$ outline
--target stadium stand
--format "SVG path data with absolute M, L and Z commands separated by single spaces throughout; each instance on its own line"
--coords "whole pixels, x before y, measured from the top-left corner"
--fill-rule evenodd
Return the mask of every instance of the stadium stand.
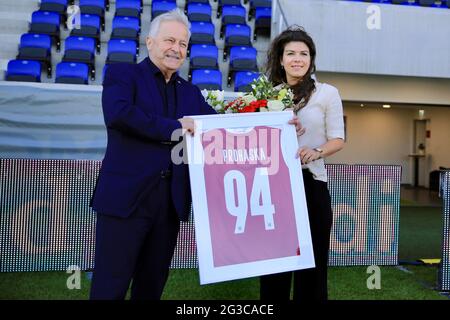
M 50 77 L 39 77 L 39 81 L 47 83 L 76 83 L 85 84 L 83 63 L 87 65 L 90 74 L 87 78 L 87 84 L 101 85 L 104 76 L 95 77 L 95 70 L 100 70 L 102 76 L 108 64 L 120 62 L 137 63 L 147 56 L 146 39 L 150 22 L 156 16 L 175 7 L 186 10 L 191 22 L 191 38 L 190 45 L 208 45 L 208 54 L 214 52 L 210 65 L 200 65 L 207 60 L 194 54 L 194 59 L 190 60 L 191 48 L 189 48 L 187 60 L 180 70 L 180 76 L 189 80 L 193 71 L 200 68 L 220 71 L 221 81 L 215 81 L 213 87 L 219 86 L 225 90 L 233 90 L 234 73 L 241 70 L 234 70 L 227 58 L 232 46 L 247 46 L 256 49 L 256 63 L 258 70 L 263 67 L 269 41 L 269 34 L 253 42 L 253 31 L 256 27 L 256 20 L 248 21 L 249 13 L 254 1 L 236 0 L 231 1 L 209 0 L 97 0 L 15 0 L 8 7 L 0 5 L 0 16 L 10 16 L 13 10 L 16 17 L 6 28 L 7 49 L 3 50 L 0 59 L 2 68 L 1 79 L 5 78 L 8 61 L 18 59 L 33 60 L 40 63 L 42 72 L 47 72 Z M 78 25 L 70 31 L 65 25 L 67 8 L 74 4 L 80 7 L 81 14 Z M 51 38 L 51 48 L 32 49 L 29 40 L 35 33 L 46 39 Z M 74 49 L 74 41 L 77 37 L 85 39 L 86 47 Z M 26 33 L 27 44 L 21 45 L 20 39 Z M 66 74 L 71 72 L 76 74 L 71 77 Z M 26 54 L 30 50 L 35 56 Z M 94 52 L 92 53 L 92 43 L 94 41 Z M 85 58 L 74 57 L 80 54 Z M 71 17 L 72 24 L 76 21 Z M 8 30 L 12 25 L 14 30 Z M 228 76 L 231 75 L 231 84 Z M 81 51 L 74 54 L 75 50 Z

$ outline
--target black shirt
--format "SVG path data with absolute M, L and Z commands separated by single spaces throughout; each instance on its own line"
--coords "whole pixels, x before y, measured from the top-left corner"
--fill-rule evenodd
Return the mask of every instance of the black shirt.
M 149 59 L 150 68 L 155 76 L 156 83 L 161 96 L 163 101 L 165 116 L 175 119 L 176 115 L 176 83 L 179 77 L 177 72 L 173 73 L 168 83 L 167 83 L 163 74 L 155 64 Z

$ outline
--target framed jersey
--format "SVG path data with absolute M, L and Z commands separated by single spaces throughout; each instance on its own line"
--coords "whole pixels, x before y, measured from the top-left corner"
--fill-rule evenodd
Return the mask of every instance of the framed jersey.
M 186 137 L 187 156 L 189 167 L 200 277 L 200 283 L 204 284 L 314 267 L 314 260 L 300 160 L 295 157 L 298 146 L 295 128 L 287 122 L 294 116 L 291 110 L 281 112 L 262 112 L 239 114 L 193 116 L 196 123 L 196 135 Z

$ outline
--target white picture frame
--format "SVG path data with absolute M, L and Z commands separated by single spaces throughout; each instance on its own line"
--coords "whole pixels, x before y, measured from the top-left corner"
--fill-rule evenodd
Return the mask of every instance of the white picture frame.
M 296 157 L 298 144 L 294 125 L 288 123 L 293 117 L 293 111 L 264 112 L 194 116 L 196 127 L 195 135 L 185 135 L 190 179 L 200 278 L 200 284 L 205 284 L 315 267 L 306 201 L 300 159 Z M 257 147 L 251 154 L 250 137 L 244 138 L 249 143 L 241 149 L 230 149 L 229 141 L 248 135 L 257 136 Z M 220 144 L 216 144 L 218 153 L 205 151 L 205 140 L 217 142 L 225 134 L 226 146 L 220 151 Z M 211 163 L 211 154 L 224 161 L 224 163 Z M 271 144 L 263 146 L 265 131 Z M 235 221 L 234 234 L 229 225 L 231 221 Z M 292 253 L 294 242 L 298 245 L 297 252 Z M 254 171 L 253 187 L 249 187 L 250 183 Z M 271 165 L 261 166 L 263 160 Z M 278 208 L 288 208 L 288 210 L 278 210 Z M 281 159 L 274 160 L 277 154 Z M 210 138 L 217 133 L 216 139 Z M 221 190 L 223 181 L 223 192 L 216 192 Z M 257 151 L 261 151 L 258 159 Z

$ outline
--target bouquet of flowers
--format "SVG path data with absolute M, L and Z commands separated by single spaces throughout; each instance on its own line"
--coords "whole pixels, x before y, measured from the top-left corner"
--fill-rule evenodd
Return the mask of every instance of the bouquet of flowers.
M 242 94 L 237 98 L 231 101 L 224 101 L 224 96 L 223 91 L 216 90 L 204 92 L 207 102 L 219 113 L 237 113 L 254 112 L 277 111 L 282 111 L 293 106 L 293 91 L 285 85 L 274 87 L 264 74 L 250 84 L 252 89 L 251 93 Z

